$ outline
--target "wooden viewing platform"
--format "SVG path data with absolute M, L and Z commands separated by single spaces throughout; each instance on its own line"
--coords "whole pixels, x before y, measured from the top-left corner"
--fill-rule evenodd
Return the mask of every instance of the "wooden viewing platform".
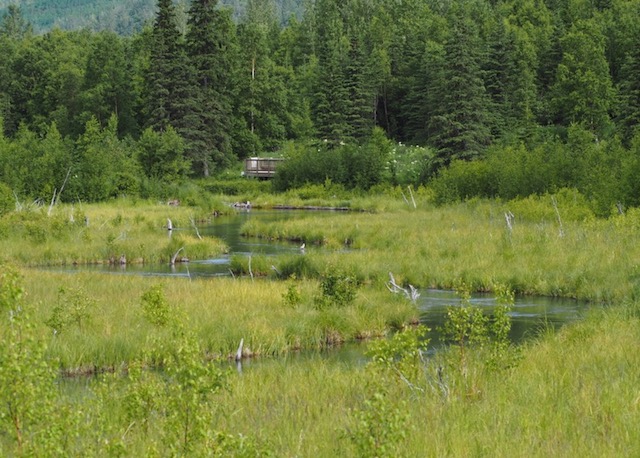
M 275 174 L 277 167 L 285 159 L 281 158 L 267 158 L 251 157 L 244 160 L 244 176 L 254 178 L 272 178 Z

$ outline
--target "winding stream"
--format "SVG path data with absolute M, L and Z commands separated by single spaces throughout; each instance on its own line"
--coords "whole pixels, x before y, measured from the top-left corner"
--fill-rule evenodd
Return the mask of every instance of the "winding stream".
M 282 210 L 262 211 L 239 211 L 233 215 L 216 218 L 211 225 L 198 228 L 201 235 L 219 237 L 229 246 L 229 253 L 216 258 L 179 264 L 173 266 L 156 264 L 152 265 L 128 265 L 124 267 L 103 265 L 70 267 L 68 270 L 97 271 L 121 274 L 185 277 L 192 278 L 226 276 L 230 276 L 230 260 L 233 255 L 274 255 L 300 253 L 298 245 L 291 243 L 244 237 L 240 235 L 241 226 L 252 217 L 267 221 L 315 216 L 321 214 L 334 215 L 330 212 L 318 212 Z M 556 328 L 579 319 L 588 306 L 583 302 L 567 299 L 527 296 L 516 297 L 514 309 L 511 313 L 512 321 L 511 339 L 516 342 L 536 334 L 546 327 Z M 447 307 L 461 302 L 453 291 L 427 290 L 421 290 L 417 303 L 420 313 L 421 322 L 432 329 L 431 336 L 432 342 L 437 343 L 439 336 L 437 330 L 443 323 Z M 474 294 L 471 299 L 472 304 L 490 311 L 496 303 L 492 295 Z M 174 232 L 194 230 L 191 228 L 176 228 Z

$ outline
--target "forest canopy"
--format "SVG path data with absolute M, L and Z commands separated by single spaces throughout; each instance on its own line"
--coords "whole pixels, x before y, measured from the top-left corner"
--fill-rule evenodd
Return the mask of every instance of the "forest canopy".
M 640 205 L 640 190 L 635 178 L 640 170 L 640 21 L 640 0 L 464 0 L 450 3 L 437 0 L 316 0 L 312 2 L 249 0 L 232 9 L 215 0 L 157 1 L 151 20 L 129 35 L 108 30 L 52 30 L 38 34 L 25 13 L 35 1 L 6 7 L 0 23 L 0 112 L 3 122 L 0 144 L 0 179 L 19 195 L 45 199 L 69 177 L 65 198 L 99 200 L 122 194 L 152 194 L 160 185 L 194 177 L 210 177 L 251 155 L 282 154 L 288 158 L 273 186 L 277 189 L 329 181 L 349 188 L 366 190 L 378 185 L 431 185 L 441 202 L 476 196 L 511 198 L 569 187 L 579 189 L 603 215 L 616 205 Z M 295 13 L 283 22 L 283 10 Z

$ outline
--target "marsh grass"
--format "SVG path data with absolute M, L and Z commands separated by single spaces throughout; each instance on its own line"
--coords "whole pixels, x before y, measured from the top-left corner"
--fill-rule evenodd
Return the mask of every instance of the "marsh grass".
M 451 288 L 459 281 L 463 281 L 476 290 L 487 291 L 496 283 L 511 285 L 518 294 L 572 297 L 596 301 L 611 302 L 628 297 L 638 289 L 637 260 L 640 256 L 640 246 L 635 242 L 638 234 L 638 213 L 631 212 L 604 220 L 595 220 L 587 211 L 567 205 L 561 235 L 552 204 L 541 199 L 532 201 L 502 203 L 490 201 L 477 201 L 439 208 L 426 205 L 415 210 L 408 209 L 372 214 L 350 213 L 329 218 L 313 216 L 297 220 L 268 222 L 250 221 L 242 229 L 248 235 L 281 240 L 301 240 L 324 245 L 328 250 L 314 253 L 313 262 L 320 273 L 324 266 L 335 263 L 355 269 L 362 277 L 374 283 L 384 281 L 391 270 L 400 283 L 423 287 Z M 511 208 L 517 208 L 512 230 L 507 227 L 504 214 Z
M 82 450 L 86 456 L 164 454 L 153 444 L 162 444 L 163 432 L 156 419 L 170 414 L 176 400 L 165 392 L 166 405 L 153 405 L 155 389 L 170 378 L 163 372 L 145 371 L 146 384 L 122 378 L 126 368 L 162 366 L 167 358 L 184 350 L 175 339 L 175 328 L 188 330 L 197 342 L 196 369 L 202 369 L 202 359 L 228 358 L 244 338 L 246 355 L 282 355 L 283 359 L 261 358 L 259 365 L 247 365 L 241 374 L 227 374 L 223 390 L 208 394 L 202 406 L 213 429 L 248 437 L 278 456 L 362 456 L 355 432 L 366 432 L 367 420 L 386 421 L 366 413 L 370 405 L 404 421 L 395 422 L 397 433 L 383 450 L 394 456 L 595 456 L 636 456 L 640 454 L 640 353 L 636 351 L 640 334 L 640 306 L 631 300 L 640 291 L 637 238 L 640 227 L 640 211 L 596 221 L 568 192 L 557 200 L 564 233 L 560 235 L 556 211 L 544 197 L 506 203 L 473 201 L 446 208 L 434 208 L 420 199 L 417 210 L 383 199 L 378 214 L 355 213 L 251 226 L 250 230 L 269 238 L 320 237 L 329 250 L 309 249 L 305 256 L 273 260 L 284 281 L 243 277 L 195 281 L 87 273 L 65 274 L 22 268 L 26 305 L 32 308 L 33 331 L 47 342 L 47 359 L 58 362 L 63 370 L 112 369 L 114 384 L 89 385 L 90 395 L 59 399 L 60 412 L 80 412 L 77 423 L 68 425 L 74 436 L 73 450 Z M 402 379 L 396 371 L 372 371 L 370 366 L 330 362 L 317 355 L 295 361 L 297 349 L 324 349 L 343 341 L 386 335 L 414 320 L 416 311 L 409 301 L 385 290 L 389 270 L 400 284 L 447 287 L 464 282 L 475 290 L 489 290 L 498 282 L 519 292 L 577 297 L 623 304 L 589 312 L 587 318 L 524 344 L 516 364 L 506 369 L 489 366 L 485 349 L 471 349 L 465 355 L 465 370 L 460 370 L 456 348 L 419 361 Z M 168 216 L 180 227 L 190 225 L 189 209 L 156 208 L 130 202 L 121 207 L 83 207 L 89 218 L 93 239 L 146 226 L 142 239 L 158 248 L 149 233 L 161 228 Z M 65 229 L 69 217 L 62 206 L 55 209 L 62 224 L 24 226 L 16 237 L 10 224 L 0 227 L 5 256 L 26 264 L 38 264 L 48 243 L 82 228 Z M 339 307 L 317 307 L 322 277 L 332 265 L 358 279 L 359 288 L 353 302 Z M 55 336 L 47 321 L 60 301 L 59 290 L 82 291 L 91 302 L 79 320 L 70 320 Z M 158 286 L 168 306 L 166 325 L 158 326 L 146 317 L 141 296 Z M 123 393 L 145 395 L 147 423 L 134 423 L 126 416 Z M 0 450 L 13 452 L 7 435 L 0 436 Z M 65 243 L 48 247 L 51 258 L 56 260 Z M 103 240 L 91 250 L 100 259 L 106 253 Z M 504 212 L 514 212 L 513 229 L 507 227 Z M 256 270 L 268 269 L 266 261 L 254 259 Z M 70 235 L 66 245 L 77 244 Z
M 527 344 L 517 366 L 508 370 L 488 370 L 481 350 L 470 352 L 468 372 L 464 375 L 446 366 L 443 379 L 450 393 L 444 398 L 437 384 L 437 366 L 447 363 L 448 355 L 442 354 L 438 359 L 426 361 L 414 381 L 422 391 L 413 388 L 393 374 L 381 381 L 386 388 L 385 403 L 389 412 L 399 409 L 408 416 L 404 437 L 391 447 L 398 456 L 627 456 L 640 452 L 640 433 L 636 427 L 640 417 L 640 403 L 637 388 L 640 378 L 640 356 L 631 349 L 637 346 L 640 325 L 637 316 L 631 317 L 622 307 L 593 313 L 586 320 Z M 368 391 L 372 375 L 366 367 L 331 364 L 318 360 L 306 365 L 276 361 L 245 371 L 241 377 L 230 377 L 230 389 L 219 399 L 222 413 L 220 420 L 226 429 L 250 434 L 269 441 L 277 456 L 359 456 L 349 437 L 362 419 L 356 413 L 372 393 Z M 278 386 L 278 390 L 264 390 L 265 385 Z
M 234 353 L 240 340 L 245 339 L 245 356 L 273 356 L 303 349 L 320 349 L 346 341 L 381 336 L 391 329 L 415 318 L 415 309 L 408 303 L 383 292 L 366 288 L 359 291 L 354 303 L 336 310 L 318 310 L 314 302 L 319 293 L 319 283 L 313 280 L 294 281 L 301 299 L 294 307 L 285 299 L 289 286 L 286 282 L 252 281 L 248 278 L 234 279 L 171 280 L 114 274 L 87 273 L 67 274 L 31 270 L 23 272 L 29 301 L 37 310 L 39 333 L 48 340 L 50 356 L 57 358 L 65 369 L 117 367 L 130 361 L 143 359 L 152 347 L 169 340 L 172 324 L 180 323 L 193 331 L 209 358 L 226 358 Z M 56 333 L 47 324 L 59 299 L 58 292 L 60 288 L 83 291 L 93 304 L 81 326 L 70 324 Z M 145 292 L 157 287 L 161 288 L 163 296 L 171 307 L 166 318 L 168 326 L 157 327 L 146 318 L 142 298 Z
M 31 266 L 111 263 L 118 264 L 122 255 L 130 263 L 168 263 L 177 248 L 184 247 L 184 255 L 193 259 L 201 259 L 224 252 L 226 248 L 222 242 L 211 237 L 201 240 L 192 226 L 210 217 L 191 207 L 176 207 L 154 203 L 119 200 L 108 204 L 74 205 L 57 205 L 51 214 L 43 207 L 5 215 L 0 221 L 0 242 L 2 257 L 5 261 Z M 174 227 L 171 236 L 166 228 L 170 218 Z

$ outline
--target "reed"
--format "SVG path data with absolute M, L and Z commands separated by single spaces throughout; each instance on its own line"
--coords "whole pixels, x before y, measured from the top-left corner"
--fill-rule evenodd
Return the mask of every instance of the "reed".
M 212 238 L 200 240 L 194 226 L 208 220 L 211 216 L 189 207 L 161 205 L 155 203 L 120 200 L 107 204 L 77 205 L 57 205 L 51 214 L 44 208 L 37 208 L 7 215 L 0 220 L 0 251 L 3 260 L 23 265 L 54 265 L 119 263 L 122 256 L 129 263 L 168 263 L 175 252 L 180 246 L 184 247 L 185 255 L 194 259 L 201 259 L 224 252 L 226 248 L 222 242 Z M 174 230 L 168 231 L 169 219 Z
M 160 288 L 171 307 L 168 318 L 169 324 L 185 326 L 198 336 L 207 355 L 212 358 L 226 358 L 234 353 L 240 339 L 244 339 L 246 356 L 266 356 L 281 355 L 301 349 L 321 349 L 341 342 L 384 335 L 391 329 L 415 318 L 416 311 L 410 303 L 375 289 L 365 288 L 360 291 L 354 303 L 337 311 L 316 309 L 315 298 L 320 294 L 317 280 L 308 280 L 289 283 L 266 281 L 253 281 L 249 278 L 227 279 L 171 280 L 115 274 L 91 273 L 69 274 L 25 269 L 23 276 L 29 301 L 36 310 L 39 332 L 49 343 L 49 352 L 67 370 L 113 367 L 143 358 L 160 342 L 167 342 L 171 335 L 171 326 L 157 327 L 144 317 L 141 295 L 152 288 Z M 60 290 L 81 291 L 92 304 L 87 310 L 81 327 L 73 323 L 55 332 L 47 323 L 55 308 L 65 297 L 60 297 Z M 291 283 L 299 293 L 300 301 L 294 305 L 284 299 Z
M 544 204 L 484 202 L 476 201 L 445 208 L 423 207 L 373 214 L 336 214 L 329 218 L 323 215 L 311 216 L 297 220 L 269 222 L 250 221 L 243 228 L 244 234 L 272 239 L 303 241 L 309 246 L 322 245 L 328 249 L 311 253 L 320 272 L 323 265 L 338 263 L 354 268 L 365 278 L 373 282 L 383 281 L 392 270 L 400 282 L 423 287 L 450 288 L 462 280 L 476 290 L 489 290 L 492 284 L 508 284 L 521 294 L 574 297 L 594 301 L 617 301 L 634 294 L 638 287 L 635 280 L 635 261 L 640 255 L 640 248 L 634 242 L 637 216 L 632 212 L 605 220 L 597 220 L 570 207 L 566 213 L 575 215 L 563 222 L 562 235 L 550 202 L 546 213 L 539 210 Z M 519 209 L 511 229 L 507 226 L 504 214 L 517 204 Z

